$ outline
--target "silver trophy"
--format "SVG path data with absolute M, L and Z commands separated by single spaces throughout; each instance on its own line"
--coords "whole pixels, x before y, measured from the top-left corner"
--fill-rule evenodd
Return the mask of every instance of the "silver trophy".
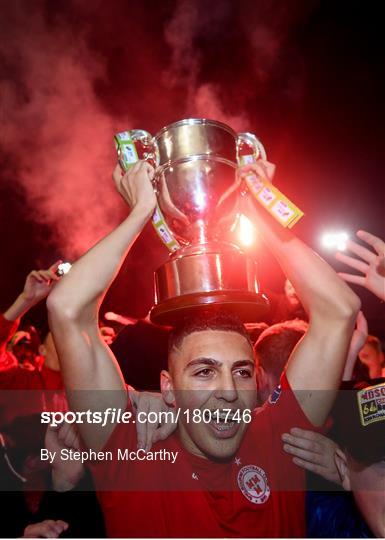
M 241 193 L 241 182 L 236 173 L 237 166 L 242 162 L 241 153 L 247 154 L 254 159 L 266 158 L 263 146 L 253 134 L 237 134 L 226 124 L 206 119 L 187 119 L 166 126 L 154 137 L 141 129 L 128 132 L 134 144 L 141 146 L 141 157 L 150 160 L 156 167 L 154 185 L 157 194 L 158 206 L 153 222 L 165 244 L 175 249 L 168 259 L 155 273 L 155 304 L 150 315 L 152 321 L 157 324 L 172 325 L 182 316 L 187 316 L 198 310 L 215 310 L 220 306 L 239 315 L 244 322 L 259 320 L 268 308 L 268 300 L 260 293 L 257 279 L 256 264 L 235 245 L 225 240 L 239 217 L 239 204 Z

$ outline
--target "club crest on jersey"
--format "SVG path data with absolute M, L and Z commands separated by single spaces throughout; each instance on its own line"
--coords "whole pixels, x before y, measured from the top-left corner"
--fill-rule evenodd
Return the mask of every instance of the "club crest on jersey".
M 268 402 L 271 404 L 276 404 L 280 397 L 282 392 L 282 388 L 281 385 L 278 385 L 270 395 L 268 399 Z
M 238 481 L 238 485 L 243 495 L 251 502 L 255 504 L 262 504 L 266 502 L 270 495 L 270 488 L 268 483 L 267 476 L 263 469 L 255 465 L 246 465 L 239 471 L 237 481 Z

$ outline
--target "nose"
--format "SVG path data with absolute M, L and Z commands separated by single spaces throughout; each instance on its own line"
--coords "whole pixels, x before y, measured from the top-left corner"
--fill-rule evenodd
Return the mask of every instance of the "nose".
M 224 400 L 229 403 L 237 400 L 238 396 L 237 388 L 234 383 L 233 377 L 231 373 L 227 374 L 223 374 L 218 380 L 218 384 L 215 390 L 214 394 L 215 398 Z

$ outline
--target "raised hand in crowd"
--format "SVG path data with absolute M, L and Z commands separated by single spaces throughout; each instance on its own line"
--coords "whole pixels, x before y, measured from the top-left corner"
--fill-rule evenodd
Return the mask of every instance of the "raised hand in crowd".
M 51 465 L 52 469 L 52 483 L 54 490 L 59 492 L 68 491 L 74 488 L 84 475 L 84 467 L 81 461 L 73 459 L 64 460 L 60 457 L 62 449 L 71 449 L 75 451 L 80 449 L 80 442 L 78 434 L 73 424 L 64 423 L 56 427 L 48 426 L 45 437 L 45 448 L 55 456 Z
M 42 300 L 47 297 L 52 288 L 53 284 L 61 279 L 56 274 L 58 267 L 62 262 L 61 260 L 57 261 L 46 270 L 34 270 L 29 273 L 26 279 L 22 293 L 17 298 L 9 308 L 4 313 L 4 318 L 10 321 L 14 321 L 21 317 L 30 309 Z
M 304 469 L 317 474 L 328 480 L 337 484 L 341 484 L 341 479 L 336 464 L 335 456 L 340 447 L 329 438 L 319 433 L 313 431 L 296 428 L 292 428 L 289 433 L 283 433 L 282 438 L 284 451 L 293 456 L 293 462 Z
M 29 525 L 25 528 L 24 533 L 22 538 L 59 538 L 61 534 L 67 530 L 69 525 L 65 522 L 61 520 L 44 520 L 44 521 L 37 523 Z
M 354 269 L 364 275 L 345 273 L 338 274 L 347 282 L 360 285 L 366 288 L 382 300 L 385 300 L 385 242 L 379 238 L 363 230 L 359 230 L 356 234 L 359 239 L 367 244 L 367 248 L 354 241 L 348 239 L 347 246 L 348 250 L 357 257 L 353 257 L 341 252 L 335 254 L 335 258 Z
M 62 261 L 58 260 L 48 270 L 35 270 L 29 273 L 26 279 L 23 290 L 7 310 L 2 314 L 0 314 L 0 370 L 5 371 L 18 365 L 17 359 L 11 351 L 7 350 L 7 343 L 12 339 L 16 332 L 19 324 L 19 319 L 40 301 L 46 297 L 52 288 L 53 284 L 61 278 L 56 275 L 58 267 Z

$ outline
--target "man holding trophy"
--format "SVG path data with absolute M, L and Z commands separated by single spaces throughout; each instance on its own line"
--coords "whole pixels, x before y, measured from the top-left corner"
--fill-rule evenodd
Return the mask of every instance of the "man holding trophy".
M 97 325 L 97 309 L 136 237 L 156 210 L 153 223 L 173 254 L 155 274 L 156 304 L 151 313 L 152 321 L 174 326 L 170 341 L 168 370 L 161 373 L 161 389 L 164 402 L 175 410 L 177 421 L 176 433 L 153 447 L 177 453 L 176 463 L 118 460 L 116 450 L 137 451 L 136 426 L 131 422 L 103 426 L 87 423 L 77 425 L 86 447 L 95 450 L 111 450 L 115 459 L 91 465 L 109 536 L 154 537 L 272 537 L 305 536 L 304 474 L 282 450 L 281 435 L 295 426 L 306 428 L 323 425 L 338 389 L 360 302 L 356 295 L 319 256 L 281 224 L 290 214 L 290 205 L 280 204 L 280 224 L 253 196 L 263 183 L 265 201 L 274 190 L 266 185 L 266 163 L 263 148 L 250 138 L 255 159 L 237 170 L 242 142 L 230 127 L 208 120 L 182 120 L 165 128 L 153 138 L 145 132 L 132 133 L 128 145 L 138 140 L 142 145 L 125 174 L 118 165 L 113 174 L 117 189 L 131 209 L 127 219 L 76 262 L 48 298 L 50 322 L 59 354 L 70 406 L 75 411 L 113 409 L 133 412 L 119 367 L 100 336 Z M 255 265 L 225 239 L 237 216 L 241 190 L 244 208 L 293 285 L 310 318 L 309 329 L 293 352 L 279 386 L 263 409 L 255 411 L 257 393 L 253 352 L 242 322 L 253 322 L 267 310 L 267 301 L 258 288 Z

